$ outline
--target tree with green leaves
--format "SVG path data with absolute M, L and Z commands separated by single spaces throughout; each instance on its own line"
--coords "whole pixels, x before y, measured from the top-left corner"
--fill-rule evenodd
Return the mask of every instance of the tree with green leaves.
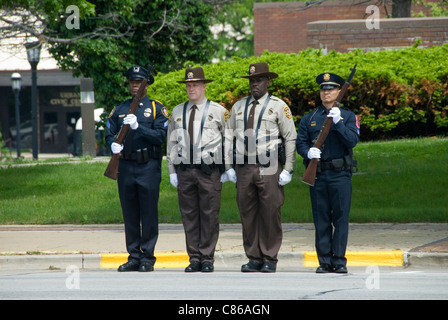
M 90 18 L 81 21 L 80 30 L 65 28 L 64 23 L 52 23 L 49 27 L 49 31 L 73 37 L 79 32 L 89 33 L 96 29 L 114 28 L 118 32 L 117 36 L 82 38 L 73 43 L 67 45 L 63 43 L 51 43 L 50 52 L 64 70 L 73 70 L 74 74 L 94 78 L 99 104 L 109 110 L 128 95 L 125 79 L 123 75 L 124 71 L 132 65 L 150 66 L 154 64 L 154 70 L 165 72 L 179 68 L 183 66 L 184 61 L 190 60 L 200 63 L 207 62 L 212 48 L 207 40 L 210 34 L 207 17 L 211 8 L 200 1 L 192 1 L 174 0 L 170 1 L 156 0 L 139 1 L 135 0 L 120 0 L 108 1 L 102 0 L 95 3 L 96 17 L 103 16 L 110 16 L 106 19 Z
M 124 72 L 131 66 L 136 64 L 147 67 L 153 65 L 155 71 L 167 72 L 183 67 L 185 61 L 192 61 L 196 63 L 208 63 L 212 50 L 210 42 L 209 18 L 213 8 L 208 1 L 182 0 L 105 0 L 91 1 L 79 0 L 75 1 L 39 0 L 5 0 L 2 4 L 2 14 L 0 20 L 8 26 L 9 35 L 23 34 L 25 38 L 33 37 L 45 42 L 51 55 L 55 58 L 62 70 L 71 70 L 75 76 L 90 77 L 94 79 L 97 107 L 103 107 L 109 110 L 127 97 L 128 93 Z M 79 11 L 79 17 L 73 16 L 74 12 L 66 9 L 73 4 Z M 80 18 L 78 27 L 71 27 L 71 20 Z

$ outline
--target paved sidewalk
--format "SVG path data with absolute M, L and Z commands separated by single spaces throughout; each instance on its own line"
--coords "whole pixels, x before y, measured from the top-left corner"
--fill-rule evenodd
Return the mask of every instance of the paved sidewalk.
M 33 268 L 44 269 L 64 269 L 69 265 L 92 269 L 100 268 L 115 269 L 120 264 L 126 261 L 127 256 L 125 246 L 123 224 L 106 225 L 0 225 L 0 270 Z M 405 267 L 448 267 L 448 223 L 437 224 L 417 223 L 405 224 L 378 223 L 374 224 L 351 224 L 347 252 L 348 266 L 367 266 L 371 265 Z M 279 256 L 278 270 L 291 269 L 315 268 L 317 264 L 314 245 L 314 225 L 305 223 L 301 224 L 288 223 L 283 225 L 283 241 Z M 188 257 L 185 251 L 185 237 L 182 225 L 176 224 L 161 224 L 156 249 L 157 260 L 155 268 L 185 268 L 188 264 Z M 241 224 L 227 224 L 221 225 L 215 258 L 215 269 L 228 268 L 239 270 L 242 264 L 247 262 L 242 244 Z
M 107 268 L 114 269 L 126 260 L 123 225 L 0 225 L 0 270 L 23 269 L 64 269 L 69 265 L 75 265 L 81 268 Z M 448 223 L 435 224 L 421 223 L 398 224 L 390 223 L 376 223 L 372 224 L 351 224 L 350 228 L 347 252 L 348 266 L 367 266 L 371 265 L 405 267 L 448 267 Z M 283 242 L 279 254 L 278 270 L 299 270 L 305 268 L 315 268 L 317 264 L 314 245 L 314 225 L 307 223 L 288 223 L 283 225 Z M 161 224 L 156 250 L 157 261 L 155 268 L 183 268 L 188 265 L 188 257 L 185 251 L 185 237 L 182 225 L 176 224 Z M 247 262 L 242 243 L 241 224 L 221 225 L 215 257 L 215 270 L 222 268 L 232 268 L 238 271 L 242 264 Z M 69 154 L 39 154 L 39 160 L 67 157 L 74 162 L 82 160 Z M 109 161 L 110 157 L 97 157 L 88 161 Z M 21 153 L 27 159 L 32 159 L 31 153 Z M 18 166 L 37 165 L 33 163 Z

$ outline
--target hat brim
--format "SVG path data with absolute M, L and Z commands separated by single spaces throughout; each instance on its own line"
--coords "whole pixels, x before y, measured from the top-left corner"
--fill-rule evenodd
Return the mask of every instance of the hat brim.
M 341 88 L 340 84 L 333 82 L 324 82 L 326 83 L 321 83 L 319 86 L 321 90 L 335 89 L 339 89 Z
M 247 76 L 241 76 L 241 78 L 246 78 L 248 79 L 258 77 L 266 77 L 266 76 L 270 79 L 274 79 L 278 77 L 278 74 L 277 74 L 273 72 L 265 72 L 267 73 L 262 73 L 254 74 Z
M 146 79 L 144 76 L 137 75 L 133 75 L 126 78 L 129 80 L 140 81 Z
M 183 83 L 200 82 L 209 83 L 215 81 L 211 79 L 191 79 L 187 80 L 177 81 L 179 83 Z

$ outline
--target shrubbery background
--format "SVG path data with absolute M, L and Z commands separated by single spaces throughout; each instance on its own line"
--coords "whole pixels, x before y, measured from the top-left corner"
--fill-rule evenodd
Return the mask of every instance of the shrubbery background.
M 417 45 L 411 48 L 365 53 L 359 49 L 345 54 L 332 51 L 325 55 L 320 50 L 308 49 L 296 54 L 266 52 L 259 57 L 241 58 L 235 57 L 231 60 L 203 66 L 206 77 L 215 81 L 207 85 L 206 95 L 210 99 L 220 103 L 230 110 L 237 100 L 249 94 L 248 80 L 239 77 L 248 73 L 249 64 L 263 61 L 269 64 L 270 70 L 279 74 L 279 78 L 273 80 L 269 89 L 271 93 L 281 98 L 289 104 L 297 124 L 303 115 L 319 103 L 318 85 L 314 82 L 317 75 L 324 72 L 334 72 L 345 78 L 350 74 L 350 70 L 356 63 L 357 71 L 350 87 L 343 101 L 344 106 L 357 113 L 361 126 L 362 140 L 367 140 L 436 135 L 446 134 L 448 127 L 448 44 L 418 49 Z M 169 110 L 188 99 L 185 90 L 185 85 L 175 82 L 184 79 L 185 69 L 169 73 L 156 75 L 156 83 L 148 88 L 148 96 L 165 104 Z

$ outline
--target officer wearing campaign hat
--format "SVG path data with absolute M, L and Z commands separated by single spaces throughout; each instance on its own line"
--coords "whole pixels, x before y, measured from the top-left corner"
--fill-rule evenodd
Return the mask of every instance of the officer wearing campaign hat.
M 335 73 L 322 73 L 315 78 L 320 90 L 321 104 L 311 112 L 303 116 L 299 124 L 296 143 L 297 151 L 303 158 L 306 166 L 313 157 L 320 159 L 317 171 L 315 185 L 309 187 L 315 230 L 315 243 L 319 264 L 316 273 L 325 273 L 330 272 L 347 273 L 345 254 L 348 236 L 348 227 L 352 188 L 351 181 L 352 172 L 354 165 L 352 150 L 359 140 L 359 123 L 355 114 L 351 111 L 340 107 L 336 100 L 341 88 L 346 81 Z M 333 117 L 332 127 L 321 150 L 313 146 L 327 117 Z
M 277 257 L 282 241 L 281 208 L 284 202 L 284 186 L 291 181 L 294 163 L 296 158 L 295 151 L 296 130 L 290 109 L 284 101 L 268 93 L 271 80 L 277 78 L 278 74 L 270 71 L 267 62 L 249 64 L 248 75 L 240 76 L 249 80 L 250 95 L 239 100 L 233 106 L 231 115 L 226 125 L 225 161 L 227 178 L 236 184 L 237 196 L 237 204 L 239 209 L 243 231 L 243 244 L 246 255 L 249 261 L 241 267 L 241 272 L 276 272 Z
M 170 183 L 177 188 L 179 207 L 185 232 L 186 246 L 190 264 L 185 268 L 185 272 L 214 272 L 214 255 L 219 233 L 219 215 L 221 200 L 223 161 L 222 151 L 224 138 L 225 123 L 230 114 L 224 107 L 206 97 L 206 84 L 214 81 L 206 78 L 202 67 L 186 68 L 184 80 L 176 81 L 185 85 L 188 101 L 179 104 L 172 111 L 170 123 L 168 128 L 167 151 L 167 158 Z
M 168 122 L 168 114 L 165 107 L 161 103 L 146 96 L 146 91 L 149 85 L 155 82 L 150 71 L 143 67 L 136 65 L 128 69 L 125 74 L 129 82 L 129 88 L 131 95 L 135 97 L 143 79 L 147 81 L 144 93 L 139 99 L 139 104 L 135 114 L 127 114 L 133 99 L 128 99 L 114 108 L 109 116 L 106 131 L 106 143 L 114 154 L 121 153 L 117 183 L 125 229 L 126 248 L 129 254 L 128 261 L 119 267 L 117 271 L 153 271 L 153 266 L 155 262 L 154 250 L 158 235 L 158 209 L 159 187 L 161 179 L 161 166 L 162 152 L 161 147 L 166 138 Z M 122 145 L 115 143 L 115 137 L 125 123 L 129 125 L 130 129 Z

